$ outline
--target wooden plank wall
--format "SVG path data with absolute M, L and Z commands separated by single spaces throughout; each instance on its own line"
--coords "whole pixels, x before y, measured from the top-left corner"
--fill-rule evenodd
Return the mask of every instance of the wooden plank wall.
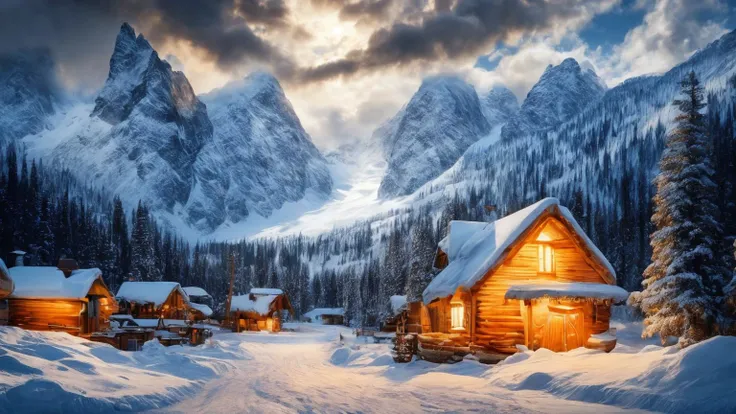
M 32 299 L 9 299 L 9 325 L 16 326 L 26 329 L 44 331 L 64 331 L 76 335 L 81 334 L 82 322 L 80 316 L 84 303 L 78 300 L 54 300 Z
M 537 283 L 548 281 L 573 282 L 592 282 L 605 283 L 598 273 L 584 260 L 584 255 L 565 234 L 563 240 L 557 240 L 551 243 L 555 250 L 555 261 L 556 271 L 554 275 L 538 274 L 538 245 L 533 238 L 539 232 L 533 232 L 516 254 L 508 259 L 480 286 L 475 294 L 476 308 L 475 344 L 491 348 L 503 353 L 515 353 L 517 344 L 524 344 L 525 340 L 524 324 L 518 300 L 506 300 L 504 296 L 509 287 L 514 284 Z M 603 327 L 603 322 L 599 322 L 592 331 L 600 331 Z M 586 311 L 586 325 L 591 314 Z M 550 229 L 552 233 L 559 234 L 557 230 Z M 606 319 L 604 331 L 608 329 Z

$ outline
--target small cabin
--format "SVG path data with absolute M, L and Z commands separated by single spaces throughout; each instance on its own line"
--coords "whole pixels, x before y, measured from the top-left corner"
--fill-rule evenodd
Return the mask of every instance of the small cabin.
M 258 331 L 277 332 L 281 331 L 283 313 L 287 312 L 293 315 L 294 311 L 290 302 L 287 296 L 281 289 L 265 288 L 252 288 L 249 294 L 245 295 L 233 296 L 231 301 L 230 312 L 230 317 L 235 332 L 250 331 Z
M 79 269 L 73 260 L 65 259 L 60 262 L 58 267 L 48 266 L 18 266 L 11 268 L 8 272 L 15 288 L 8 298 L 8 324 L 31 330 L 68 332 L 73 335 L 88 337 L 91 333 L 108 329 L 110 316 L 117 311 L 117 303 L 105 284 L 100 269 Z
M 554 198 L 547 198 L 508 216 L 490 223 L 451 221 L 447 238 L 441 240 L 435 264 L 441 271 L 423 291 L 423 306 L 408 313 L 420 319 L 419 354 L 426 359 L 440 362 L 474 353 L 482 362 L 496 362 L 517 351 L 519 345 L 534 350 L 542 347 L 560 352 L 583 346 L 610 351 L 615 345 L 615 332 L 608 329 L 612 303 L 626 300 L 628 293 L 616 285 L 616 277 L 612 266 L 586 235 L 568 210 Z
M 118 302 L 121 313 L 128 314 L 137 319 L 153 319 L 186 320 L 191 308 L 188 296 L 177 282 L 160 281 L 152 282 L 129 282 L 122 283 L 115 297 Z
M 9 273 L 9 271 L 2 259 L 0 259 L 0 325 L 7 325 L 9 314 L 7 297 L 14 291 L 14 285 Z
M 388 312 L 381 322 L 380 327 L 382 332 L 389 332 L 406 333 L 406 327 L 409 305 L 406 295 L 394 295 L 389 298 L 388 304 Z
M 303 321 L 311 323 L 319 323 L 325 325 L 344 325 L 344 308 L 315 308 L 303 315 Z
M 213 297 L 206 292 L 203 288 L 194 286 L 181 288 L 185 292 L 189 299 L 190 311 L 190 318 L 195 321 L 200 321 L 208 319 L 212 316 L 213 312 L 212 309 L 214 302 Z

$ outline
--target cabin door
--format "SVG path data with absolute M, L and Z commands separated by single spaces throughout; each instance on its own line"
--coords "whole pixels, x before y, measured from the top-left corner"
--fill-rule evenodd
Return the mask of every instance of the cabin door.
M 542 338 L 542 347 L 549 349 L 556 352 L 565 352 L 583 346 L 584 337 L 584 320 L 582 308 L 576 307 L 557 305 L 550 305 L 547 317 L 547 321 Z

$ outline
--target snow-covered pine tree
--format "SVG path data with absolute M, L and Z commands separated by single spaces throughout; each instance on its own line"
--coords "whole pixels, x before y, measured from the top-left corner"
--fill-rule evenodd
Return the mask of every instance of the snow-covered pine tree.
M 714 202 L 716 187 L 712 179 L 711 146 L 705 131 L 704 118 L 700 111 L 703 107 L 703 89 L 693 71 L 681 82 L 681 89 L 684 99 L 673 101 L 681 112 L 675 119 L 678 126 L 667 136 L 666 145 L 660 163 L 660 172 L 655 181 L 657 189 L 654 199 L 655 209 L 652 220 L 656 230 L 651 236 L 652 261 L 644 273 L 643 290 L 638 300 L 645 317 L 644 337 L 659 335 L 663 343 L 671 336 L 679 337 L 680 346 L 685 347 L 714 335 L 719 312 L 716 296 L 722 293 L 725 273 L 714 256 L 722 237 L 717 208 Z
M 422 293 L 433 277 L 432 270 L 432 264 L 436 249 L 433 242 L 431 220 L 421 220 L 415 224 L 412 231 L 411 244 L 411 254 L 409 258 L 410 263 L 406 291 L 408 302 L 421 301 Z

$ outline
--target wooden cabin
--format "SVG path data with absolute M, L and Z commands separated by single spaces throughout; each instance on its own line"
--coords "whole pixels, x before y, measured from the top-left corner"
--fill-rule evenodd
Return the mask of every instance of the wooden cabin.
M 0 326 L 8 324 L 9 312 L 7 297 L 14 291 L 14 285 L 9 273 L 9 271 L 2 259 L 0 259 Z
M 287 296 L 281 289 L 263 288 L 253 288 L 248 295 L 233 296 L 230 309 L 230 318 L 235 332 L 250 331 L 260 331 L 277 332 L 281 331 L 283 313 L 288 312 L 293 315 L 294 312 L 291 304 Z
M 213 315 L 212 307 L 214 303 L 213 297 L 210 295 L 201 287 L 190 286 L 181 288 L 186 294 L 189 299 L 190 310 L 189 314 L 190 320 L 199 321 L 208 319 Z
M 7 324 L 32 330 L 68 332 L 73 335 L 88 337 L 91 333 L 108 329 L 110 315 L 117 311 L 117 304 L 104 282 L 100 269 L 78 269 L 74 261 L 65 260 L 56 267 L 17 266 L 10 269 L 9 274 L 15 286 L 13 293 L 8 297 L 9 315 Z
M 191 308 L 188 297 L 179 284 L 175 282 L 158 281 L 160 282 L 124 282 L 120 287 L 115 297 L 118 301 L 121 313 L 128 314 L 137 319 L 156 319 L 183 320 L 187 319 Z
M 568 210 L 553 198 L 547 198 L 493 223 L 465 222 L 451 222 L 448 235 L 441 243 L 435 263 L 442 269 L 423 293 L 423 306 L 410 310 L 412 317 L 420 319 L 419 354 L 425 359 L 441 362 L 471 354 L 486 362 L 496 362 L 517 351 L 517 346 L 524 346 L 533 350 L 542 347 L 557 351 L 567 351 L 581 346 L 610 350 L 615 346 L 615 332 L 608 330 L 612 303 L 625 300 L 629 293 L 616 286 L 615 273 L 611 265 L 585 234 Z
M 304 314 L 303 315 L 303 321 L 311 323 L 319 323 L 325 325 L 345 325 L 344 314 L 344 308 L 315 308 Z

